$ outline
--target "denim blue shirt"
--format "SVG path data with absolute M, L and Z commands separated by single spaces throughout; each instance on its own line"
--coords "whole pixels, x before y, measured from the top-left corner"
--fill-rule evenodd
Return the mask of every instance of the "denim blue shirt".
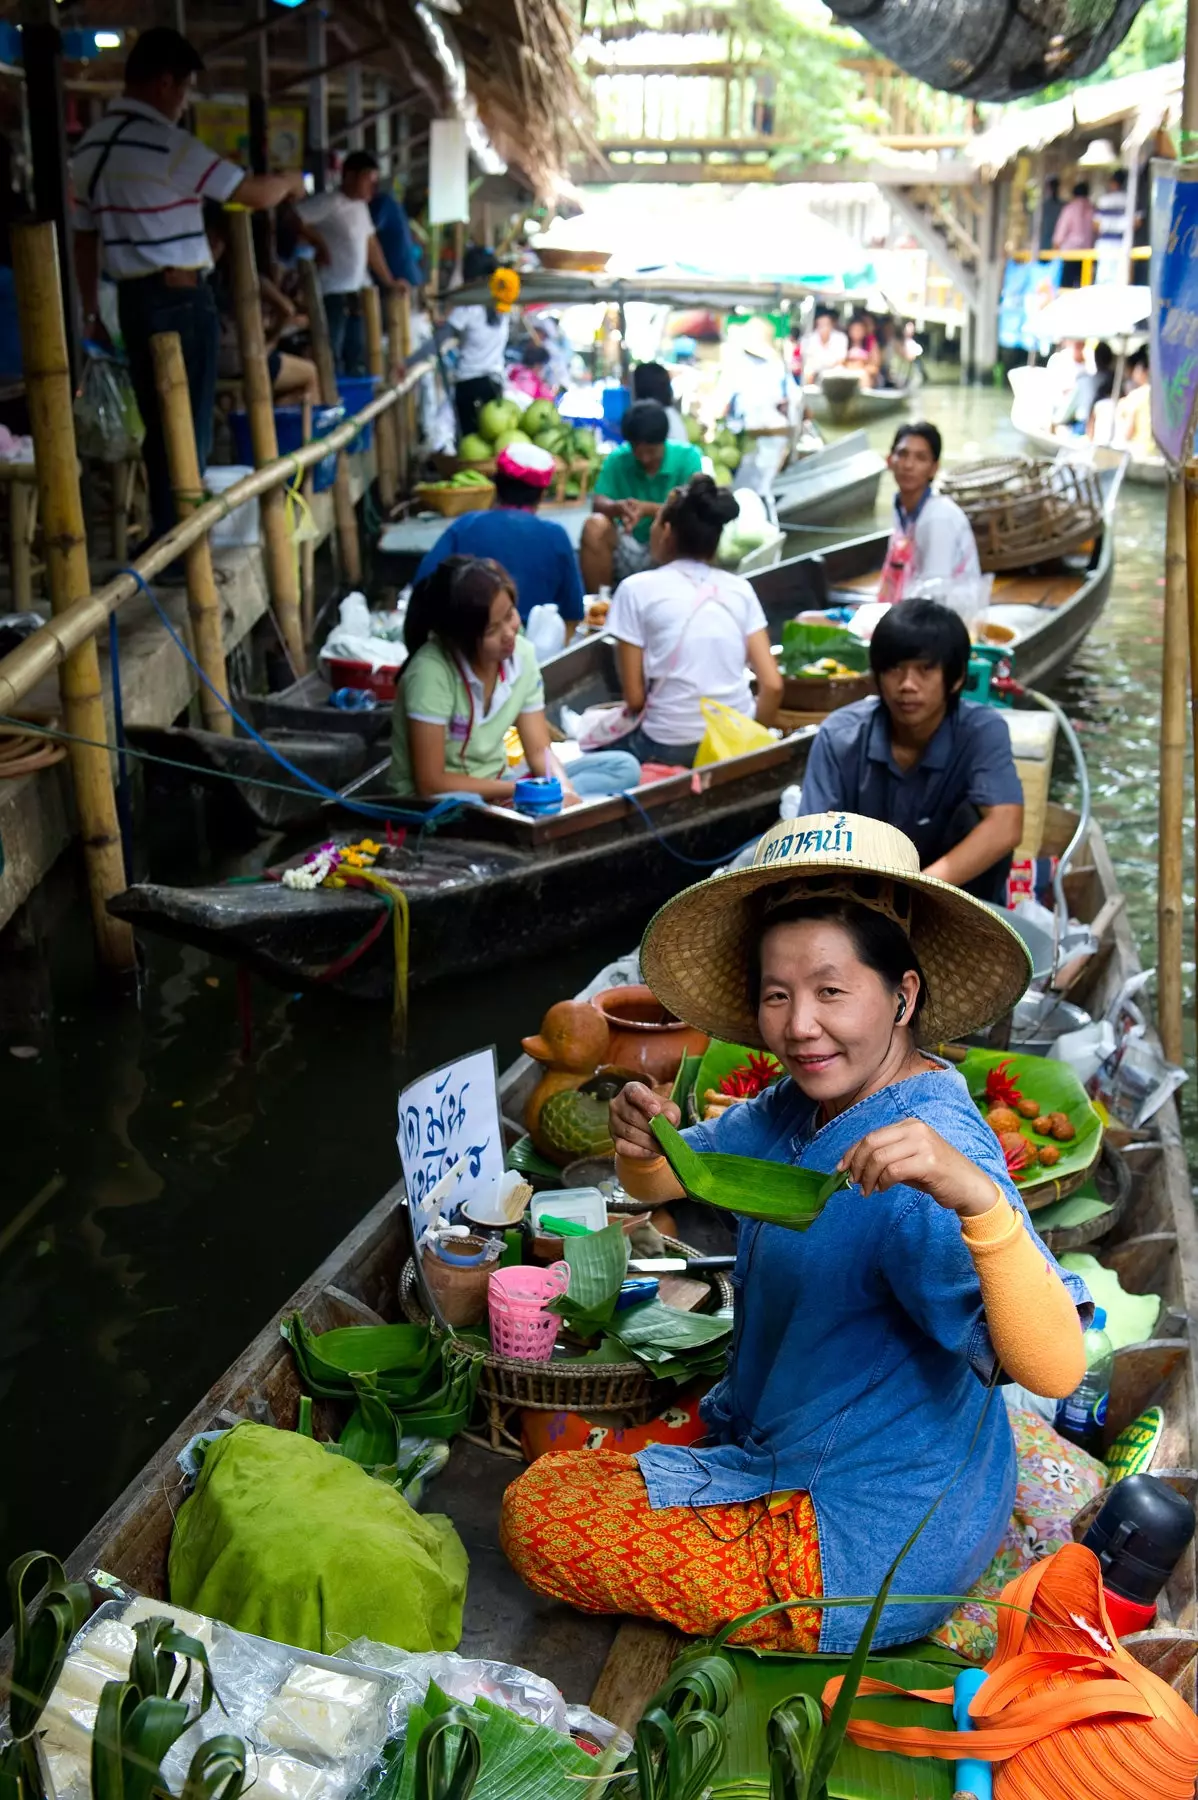
M 957 1216 L 914 1187 L 898 1186 L 864 1199 L 856 1187 L 839 1190 L 806 1233 L 741 1219 L 735 1272 L 736 1320 L 728 1373 L 702 1404 L 715 1447 L 650 1446 L 637 1456 L 654 1508 L 747 1502 L 777 1492 L 808 1490 L 817 1516 L 824 1594 L 829 1597 L 876 1594 L 890 1563 L 938 1494 L 953 1485 L 895 1577 L 897 1594 L 966 1594 L 998 1547 L 1013 1507 L 1016 1482 L 1014 1443 L 1001 1394 L 995 1393 L 973 1443 L 996 1364 L 976 1274 Z M 1093 1311 L 1085 1284 L 1059 1267 L 1035 1234 L 994 1137 L 978 1113 L 960 1076 L 946 1066 L 888 1086 L 814 1131 L 814 1108 L 790 1079 L 684 1135 L 694 1148 L 796 1163 L 827 1173 L 869 1131 L 913 1117 L 922 1119 L 997 1180 L 1076 1302 L 1085 1325 Z M 910 1642 L 935 1628 L 951 1608 L 902 1604 L 884 1611 L 876 1640 L 879 1646 Z M 853 1650 L 868 1612 L 866 1606 L 824 1611 L 819 1649 L 841 1653 Z

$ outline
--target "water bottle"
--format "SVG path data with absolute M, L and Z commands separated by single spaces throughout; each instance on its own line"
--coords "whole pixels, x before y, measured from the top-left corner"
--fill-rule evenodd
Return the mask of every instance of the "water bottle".
M 1060 1403 L 1056 1418 L 1056 1430 L 1074 1443 L 1096 1455 L 1101 1455 L 1103 1427 L 1106 1419 L 1113 1360 L 1113 1345 L 1105 1329 L 1107 1312 L 1099 1306 L 1094 1312 L 1093 1323 L 1083 1336 L 1087 1371 L 1077 1389 Z

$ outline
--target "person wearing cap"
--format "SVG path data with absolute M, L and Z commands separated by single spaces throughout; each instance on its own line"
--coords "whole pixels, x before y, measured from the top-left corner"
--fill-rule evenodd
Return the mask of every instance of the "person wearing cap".
M 132 381 L 145 428 L 144 450 L 154 538 L 164 535 L 175 523 L 175 510 L 150 345 L 155 333 L 178 333 L 186 368 L 200 469 L 205 469 L 211 451 L 220 328 L 217 304 L 209 280 L 213 264 L 203 216 L 204 200 L 254 209 L 270 208 L 304 193 L 303 173 L 251 174 L 217 154 L 178 125 L 204 61 L 188 40 L 172 28 L 154 27 L 139 33 L 125 62 L 124 91 L 80 140 L 70 164 L 75 207 L 74 250 L 86 335 L 103 343 L 108 338 L 99 316 L 100 272 L 117 283 L 120 325 Z
M 534 445 L 513 444 L 498 455 L 495 475 L 496 507 L 464 514 L 451 521 L 421 562 L 414 578 L 418 581 L 432 572 L 448 555 L 462 555 L 493 559 L 509 572 L 514 581 L 521 618 L 526 622 L 534 605 L 555 605 L 566 624 L 567 642 L 584 616 L 584 597 L 577 559 L 568 535 L 559 522 L 537 518 L 537 509 L 558 470 L 553 455 Z
M 1043 1396 L 1065 1397 L 1084 1375 L 1083 1331 L 1094 1310 L 1084 1282 L 1059 1266 L 1037 1235 L 992 1132 L 957 1072 L 933 1047 L 971 1035 L 1011 1010 L 1032 973 L 1024 943 L 998 913 L 920 869 L 916 846 L 891 826 L 853 814 L 827 813 L 780 823 L 762 837 L 750 868 L 719 873 L 675 896 L 651 921 L 640 949 L 644 979 L 672 1014 L 716 1039 L 772 1053 L 784 1072 L 764 1093 L 682 1133 L 692 1151 L 776 1162 L 843 1177 L 807 1230 L 738 1219 L 736 1321 L 726 1376 L 700 1404 L 709 1435 L 700 1446 L 650 1445 L 633 1457 L 603 1450 L 543 1455 L 504 1494 L 500 1542 L 533 1590 L 593 1612 L 636 1613 L 706 1636 L 749 1610 L 796 1597 L 797 1604 L 748 1626 L 734 1641 L 791 1651 L 852 1652 L 868 1607 L 806 1608 L 798 1597 L 873 1595 L 910 1539 L 896 1591 L 925 1596 L 968 1594 L 1000 1547 L 1016 1565 L 1051 1547 L 1013 1526 L 1019 1458 L 1043 1449 L 1047 1427 L 1009 1409 L 992 1387 L 1005 1378 Z M 618 1175 L 631 1195 L 657 1203 L 683 1195 L 650 1128 L 657 1114 L 679 1125 L 678 1106 L 631 1082 L 610 1107 Z M 906 1644 L 940 1627 L 951 1605 L 932 1599 L 883 1609 L 875 1645 Z M 1052 1451 L 1071 1469 L 1079 1454 L 1049 1432 Z M 1062 1501 L 1050 1528 L 1067 1540 L 1069 1501 Z
M 1023 834 L 1023 793 L 1004 716 L 997 708 L 961 700 L 972 648 L 964 623 L 953 610 L 932 600 L 914 599 L 888 609 L 875 627 L 868 654 L 878 694 L 834 711 L 822 722 L 807 760 L 800 805 L 804 814 L 842 808 L 890 822 L 915 843 L 925 871 L 995 905 L 1005 905 L 1011 857 Z
M 653 523 L 671 492 L 702 470 L 700 451 L 690 444 L 670 443 L 668 411 L 656 400 L 636 400 L 626 410 L 623 420 L 624 443 L 605 457 L 595 481 L 592 515 L 583 527 L 580 549 L 582 576 L 588 592 L 595 593 L 651 566 L 650 532 Z

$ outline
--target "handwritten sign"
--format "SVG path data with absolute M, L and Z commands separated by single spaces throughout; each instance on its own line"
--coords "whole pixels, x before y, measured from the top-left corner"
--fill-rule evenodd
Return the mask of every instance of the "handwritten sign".
M 462 1057 L 416 1079 L 399 1096 L 397 1140 L 417 1242 L 443 1204 L 450 1208 L 471 1188 L 498 1180 L 505 1167 L 498 1095 L 496 1054 L 493 1046 Z M 447 1183 L 440 1194 L 433 1192 L 454 1165 L 461 1165 L 458 1180 Z
M 1152 238 L 1151 281 L 1153 305 L 1150 334 L 1151 402 L 1153 433 L 1163 454 L 1175 464 L 1183 459 L 1198 389 L 1198 169 L 1155 159 L 1152 164 Z

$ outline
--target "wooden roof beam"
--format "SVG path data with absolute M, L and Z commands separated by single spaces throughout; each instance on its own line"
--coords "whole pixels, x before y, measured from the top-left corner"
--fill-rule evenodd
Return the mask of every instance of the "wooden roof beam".
M 298 4 L 290 7 L 278 6 L 262 18 L 217 38 L 201 50 L 206 62 L 221 53 L 254 37 L 265 35 L 282 24 L 289 24 L 322 0 L 298 0 Z M 202 30 L 207 22 L 201 17 L 189 21 L 189 31 Z
M 272 100 L 289 91 L 354 64 L 361 63 L 390 47 L 390 39 L 380 38 L 332 58 L 319 68 L 306 70 L 301 74 L 271 89 L 268 97 Z

